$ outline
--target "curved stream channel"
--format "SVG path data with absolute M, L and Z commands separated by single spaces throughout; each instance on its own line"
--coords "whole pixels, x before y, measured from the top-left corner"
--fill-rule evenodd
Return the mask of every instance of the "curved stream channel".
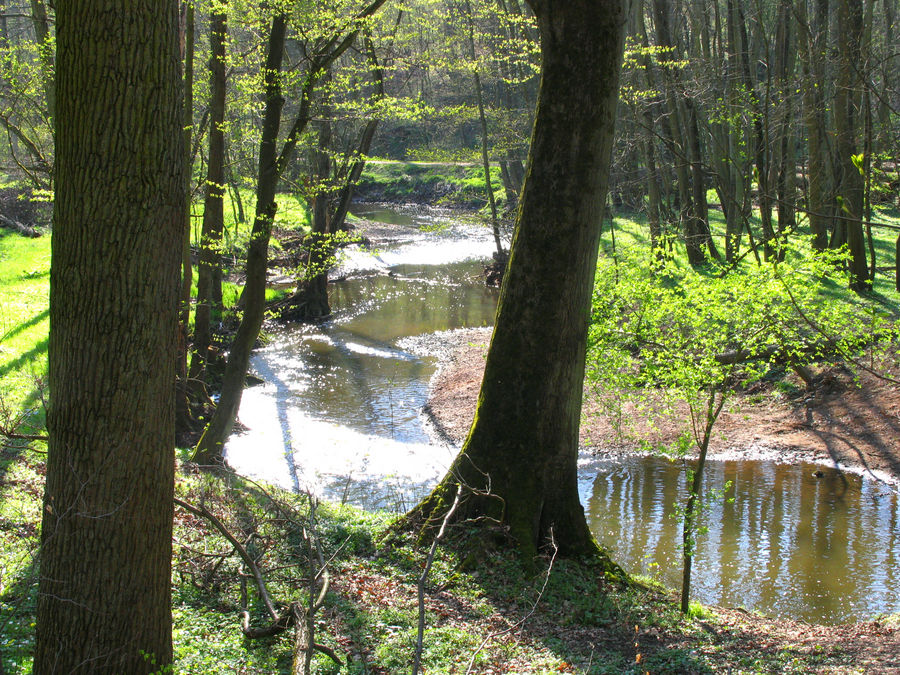
M 402 226 L 401 239 L 372 252 L 352 248 L 342 267 L 344 278 L 331 284 L 332 320 L 321 324 L 288 327 L 254 355 L 251 367 L 267 383 L 245 391 L 239 417 L 249 430 L 231 437 L 226 449 L 228 461 L 236 470 L 295 490 L 310 489 L 332 500 L 401 511 L 415 503 L 442 476 L 457 450 L 435 441 L 422 414 L 442 343 L 434 333 L 492 324 L 498 293 L 483 286 L 480 272 L 493 247 L 486 228 L 455 224 L 441 213 L 358 206 L 356 215 Z M 692 598 L 708 604 L 735 606 L 812 622 L 839 623 L 900 611 L 900 503 L 895 489 L 877 481 L 815 465 L 737 460 L 708 462 L 706 489 L 733 484 L 725 499 L 711 501 L 704 513 L 694 566 Z M 652 575 L 670 587 L 680 586 L 680 526 L 674 505 L 684 503 L 684 470 L 679 464 L 652 457 L 598 458 L 585 450 L 580 461 L 580 494 L 593 532 L 629 572 Z

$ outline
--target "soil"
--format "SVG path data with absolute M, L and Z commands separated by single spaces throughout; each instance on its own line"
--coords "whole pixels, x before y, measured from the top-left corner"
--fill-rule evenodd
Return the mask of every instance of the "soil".
M 825 463 L 842 468 L 863 471 L 881 480 L 900 483 L 900 385 L 863 371 L 857 377 L 839 366 L 818 370 L 812 389 L 808 389 L 798 377 L 790 375 L 776 381 L 763 381 L 736 395 L 732 406 L 721 413 L 710 449 L 710 456 L 802 460 Z M 472 421 L 490 335 L 490 329 L 453 332 L 444 336 L 446 357 L 432 381 L 431 395 L 425 410 L 440 434 L 449 442 L 461 443 Z M 604 410 L 603 396 L 586 390 L 581 433 L 581 444 L 601 454 L 637 452 L 649 442 L 653 447 L 674 442 L 680 430 L 674 421 L 657 420 L 655 426 L 644 423 L 645 415 L 628 415 L 634 408 L 624 407 L 620 420 L 635 418 L 639 421 L 614 425 Z M 889 370 L 886 374 L 896 380 L 898 374 Z
M 818 372 L 814 386 L 808 391 L 798 377 L 761 383 L 737 396 L 733 408 L 720 416 L 710 454 L 793 461 L 798 460 L 821 462 L 868 473 L 881 480 L 898 484 L 900 476 L 900 386 L 864 372 L 855 380 L 847 370 L 832 368 Z M 752 656 L 759 653 L 830 654 L 838 658 L 809 672 L 852 673 L 900 673 L 900 632 L 895 618 L 835 626 L 824 626 L 762 616 L 739 609 L 713 608 L 730 637 L 722 637 L 723 646 L 733 655 Z M 432 381 L 431 395 L 425 409 L 439 435 L 459 445 L 471 425 L 490 338 L 489 328 L 445 334 L 445 359 Z M 602 397 L 586 391 L 581 443 L 605 454 L 640 451 L 639 437 L 658 443 L 672 442 L 678 433 L 674 423 L 652 429 L 640 423 L 625 429 L 614 427 L 602 413 Z M 690 640 L 680 637 L 676 646 L 695 649 Z

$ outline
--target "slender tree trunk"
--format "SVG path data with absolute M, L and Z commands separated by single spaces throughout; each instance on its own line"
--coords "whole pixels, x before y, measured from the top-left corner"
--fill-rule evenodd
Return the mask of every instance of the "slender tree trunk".
M 182 234 L 181 283 L 179 298 L 179 332 L 176 369 L 176 434 L 192 431 L 194 423 L 190 408 L 188 377 L 188 352 L 192 278 L 193 274 L 190 243 L 192 223 L 191 193 L 192 167 L 191 142 L 193 135 L 193 73 L 195 18 L 193 2 L 188 2 L 185 8 L 183 37 L 184 79 L 183 133 L 184 137 L 183 155 L 186 201 Z
M 311 117 L 311 97 L 316 84 L 332 63 L 353 44 L 358 34 L 358 28 L 345 35 L 338 33 L 326 41 L 321 52 L 313 56 L 304 81 L 297 111 L 280 153 L 276 150 L 284 101 L 281 90 L 281 69 L 286 39 L 287 15 L 277 14 L 273 19 L 268 43 L 265 70 L 265 107 L 259 156 L 256 214 L 251 232 L 246 264 L 245 285 L 242 297 L 244 313 L 229 352 L 218 405 L 194 452 L 193 461 L 203 465 L 215 465 L 223 462 L 223 448 L 236 420 L 251 353 L 264 319 L 268 245 L 277 208 L 275 199 L 280 178 L 293 158 L 297 144 Z M 358 19 L 373 16 L 387 0 L 373 0 L 368 6 L 356 15 Z
M 763 239 L 764 260 L 770 260 L 774 254 L 775 231 L 772 222 L 772 202 L 769 184 L 769 150 L 767 142 L 767 125 L 763 122 L 766 117 L 763 104 L 756 89 L 751 66 L 750 46 L 746 28 L 746 22 L 742 8 L 737 0 L 729 0 L 729 21 L 734 23 L 740 58 L 742 79 L 751 103 L 753 115 L 753 152 L 756 168 L 755 175 L 757 183 L 758 202 Z
M 185 205 L 178 3 L 174 1 L 57 0 L 57 58 L 56 181 L 50 299 L 49 379 L 52 396 L 48 413 L 49 446 L 43 514 L 34 673 L 147 673 L 164 671 L 172 661 L 170 585 L 174 471 L 174 389 L 180 247 Z
M 265 289 L 269 239 L 277 208 L 275 198 L 280 174 L 278 166 L 277 142 L 284 100 L 281 93 L 280 76 L 287 30 L 287 17 L 281 13 L 273 18 L 268 41 L 265 69 L 265 109 L 259 157 L 256 212 L 248 249 L 246 268 L 246 280 L 243 294 L 244 314 L 230 351 L 223 380 L 221 395 L 214 414 L 196 448 L 193 460 L 203 466 L 222 462 L 222 449 L 235 421 L 239 407 L 251 351 L 261 328 L 264 315 Z
M 52 121 L 56 119 L 56 93 L 54 87 L 54 72 L 55 68 L 52 42 L 49 25 L 49 21 L 44 0 L 31 0 L 32 20 L 35 31 L 42 71 L 41 76 L 45 97 L 48 115 Z
M 796 225 L 795 206 L 796 164 L 795 145 L 793 131 L 794 91 L 796 87 L 792 79 L 795 69 L 792 0 L 781 0 L 779 6 L 776 33 L 776 56 L 775 60 L 777 103 L 777 133 L 778 155 L 776 182 L 778 225 L 779 239 L 784 240 L 788 232 L 794 231 Z M 779 256 L 785 255 L 780 241 L 779 246 Z
M 471 3 L 466 0 L 466 8 L 469 24 L 468 42 L 469 46 L 469 57 L 473 64 L 472 72 L 481 129 L 481 154 L 486 190 L 491 216 L 492 231 L 495 243 L 498 260 L 506 256 L 500 238 L 499 222 L 490 171 L 488 127 L 486 119 L 481 80 L 477 60 L 474 37 L 474 30 Z
M 870 283 L 862 224 L 864 181 L 857 164 L 857 138 L 861 89 L 861 79 L 859 75 L 863 19 L 861 0 L 840 0 L 838 7 L 838 17 L 841 27 L 838 36 L 838 49 L 840 57 L 834 102 L 835 142 L 840 178 L 836 186 L 835 197 L 840 207 L 838 222 L 843 231 L 850 254 L 850 269 L 853 287 L 860 290 Z
M 680 611 L 686 614 L 689 610 L 690 593 L 693 558 L 696 551 L 696 521 L 702 500 L 701 490 L 706 461 L 713 428 L 727 398 L 725 394 L 718 394 L 714 391 L 710 391 L 708 398 L 702 438 L 697 438 L 699 454 L 696 466 L 693 471 L 689 494 L 684 513 L 684 519 L 682 531 L 683 563 L 682 585 L 680 603 Z
M 354 192 L 362 174 L 379 122 L 377 117 L 368 121 L 362 131 L 354 157 L 350 160 L 349 167 L 336 171 L 338 180 L 344 181 L 338 190 L 322 190 L 315 196 L 312 227 L 306 243 L 308 257 L 307 269 L 294 294 L 280 305 L 280 319 L 290 321 L 306 321 L 323 319 L 331 314 L 328 292 L 328 269 L 335 253 L 335 245 L 331 236 L 346 229 L 345 223 Z M 332 180 L 331 156 L 331 124 L 326 121 L 320 129 L 319 146 L 314 159 L 319 180 L 323 185 Z M 381 101 L 384 96 L 383 71 L 378 61 L 373 42 L 367 36 L 365 44 L 375 86 L 375 97 Z M 398 13 L 397 26 L 402 18 L 402 10 Z
M 654 110 L 658 108 L 658 102 L 649 100 L 645 105 L 643 111 L 644 132 L 642 137 L 641 145 L 647 172 L 646 180 L 648 201 L 647 210 L 652 248 L 662 256 L 664 243 L 661 222 L 661 197 L 659 185 L 659 178 L 656 157 L 656 140 L 653 132 L 655 127 Z M 641 39 L 642 47 L 649 52 L 649 47 L 645 24 L 643 8 L 639 3 L 635 4 L 640 5 L 634 8 L 634 20 Z M 642 59 L 646 87 L 649 91 L 655 91 L 655 80 L 653 73 L 651 59 L 645 54 Z
M 225 171 L 225 137 L 224 132 L 226 93 L 225 46 L 227 33 L 227 16 L 224 12 L 224 5 L 217 5 L 217 11 L 210 15 L 210 110 L 209 151 L 205 189 L 205 197 L 198 270 L 197 304 L 195 314 L 194 351 L 191 366 L 191 378 L 200 377 L 209 358 L 212 339 L 212 319 L 216 295 L 221 302 L 221 244 L 224 227 L 224 197 L 226 188 Z
M 663 68 L 664 89 L 667 108 L 667 126 L 664 130 L 664 134 L 674 159 L 676 175 L 680 216 L 689 262 L 693 265 L 702 264 L 705 260 L 703 249 L 706 242 L 696 216 L 693 200 L 694 195 L 690 171 L 691 167 L 688 132 L 685 107 L 680 99 L 682 95 L 679 78 L 675 70 L 670 65 Z M 654 0 L 653 4 L 654 18 L 658 44 L 667 50 L 664 57 L 668 62 L 675 59 L 670 17 L 671 8 L 667 0 Z
M 828 246 L 832 207 L 828 196 L 831 180 L 826 141 L 824 89 L 821 61 L 824 56 L 825 33 L 827 29 L 827 18 L 823 24 L 818 15 L 815 23 L 808 21 L 807 0 L 796 0 L 796 13 L 803 33 L 799 40 L 799 53 L 803 70 L 802 88 L 804 121 L 807 137 L 807 174 L 808 178 L 807 197 L 808 218 L 814 246 L 817 250 L 825 250 Z M 827 14 L 827 0 L 824 9 Z
M 475 419 L 458 459 L 436 489 L 408 518 L 439 523 L 461 480 L 488 495 L 472 496 L 459 507 L 458 517 L 464 519 L 488 515 L 507 524 L 526 563 L 553 536 L 562 555 L 596 554 L 599 550 L 589 531 L 578 496 L 576 472 L 585 351 L 601 222 L 607 187 L 626 14 L 623 0 L 530 0 L 541 30 L 542 78 L 526 178 Z

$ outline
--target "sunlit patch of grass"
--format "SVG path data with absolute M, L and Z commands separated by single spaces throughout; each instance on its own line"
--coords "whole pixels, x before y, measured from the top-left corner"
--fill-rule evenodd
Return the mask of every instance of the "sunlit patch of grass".
M 33 239 L 22 237 L 0 228 L 0 396 L 8 409 L 13 412 L 33 407 L 39 408 L 39 394 L 35 384 L 46 377 L 49 321 L 50 236 Z M 42 412 L 37 410 L 35 424 L 40 424 Z

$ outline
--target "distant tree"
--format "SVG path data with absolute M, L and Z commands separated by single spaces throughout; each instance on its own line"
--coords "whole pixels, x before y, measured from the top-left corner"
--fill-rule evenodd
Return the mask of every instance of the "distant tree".
M 194 451 L 193 460 L 202 465 L 221 464 L 224 444 L 233 427 L 239 409 L 250 355 L 264 321 L 266 277 L 269 241 L 278 206 L 276 196 L 280 182 L 293 159 L 300 139 L 312 118 L 312 99 L 315 89 L 330 66 L 353 45 L 364 23 L 380 10 L 386 0 L 372 0 L 348 15 L 319 17 L 316 8 L 306 8 L 310 14 L 294 16 L 287 13 L 288 7 L 279 5 L 272 17 L 266 52 L 266 62 L 263 75 L 265 88 L 262 98 L 264 105 L 256 195 L 256 214 L 251 232 L 246 265 L 246 283 L 242 295 L 243 315 L 229 352 L 217 407 Z M 301 25 L 318 19 L 323 25 L 305 55 L 307 68 L 302 76 L 297 110 L 283 143 L 278 147 L 285 102 L 282 65 L 292 16 Z
M 225 156 L 226 67 L 227 7 L 223 2 L 214 6 L 210 16 L 210 110 L 209 148 L 202 228 L 197 283 L 197 305 L 195 313 L 194 350 L 191 365 L 191 378 L 200 377 L 208 360 L 212 339 L 212 329 L 213 309 L 220 308 L 222 301 L 222 277 L 220 247 L 224 226 Z
M 578 495 L 576 471 L 586 342 L 602 215 L 607 188 L 626 16 L 624 0 L 529 0 L 541 32 L 542 72 L 535 127 L 517 221 L 475 419 L 461 452 L 440 484 L 409 516 L 411 522 L 439 522 L 462 482 L 475 491 L 457 510 L 459 519 L 488 516 L 508 526 L 526 562 L 553 537 L 564 555 L 594 555 L 600 552 L 589 530 Z
M 185 194 L 183 175 L 178 1 L 57 0 L 56 185 L 50 291 L 49 381 L 52 392 L 48 414 L 49 444 L 44 504 L 34 673 L 145 673 L 162 671 L 172 660 L 170 578 L 174 472 L 174 393 L 179 269 Z

